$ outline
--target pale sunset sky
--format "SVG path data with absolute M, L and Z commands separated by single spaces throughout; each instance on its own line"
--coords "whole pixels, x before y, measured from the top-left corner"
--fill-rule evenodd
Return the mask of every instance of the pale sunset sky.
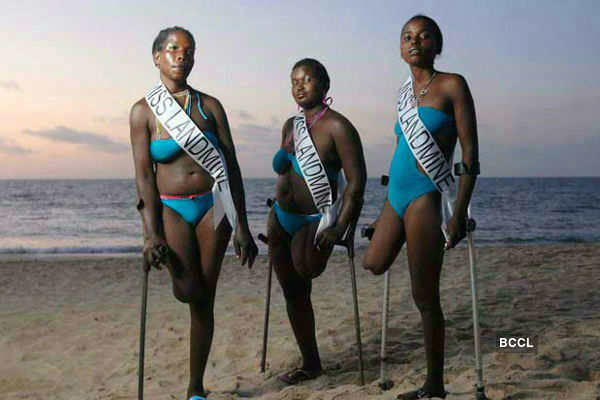
M 3 2 L 0 18 L 3 34 L 0 70 L 0 179 L 77 178 L 133 178 L 128 122 L 129 109 L 159 78 L 152 61 L 151 44 L 160 29 L 180 24 L 194 34 L 197 44 L 195 65 L 188 83 L 220 99 L 227 112 L 244 177 L 274 177 L 270 159 L 279 146 L 282 122 L 297 110 L 290 93 L 290 69 L 297 60 L 308 56 L 320 60 L 330 72 L 333 108 L 344 114 L 360 131 L 370 177 L 387 172 L 394 148 L 395 95 L 409 72 L 399 55 L 399 33 L 404 22 L 418 12 L 436 19 L 444 35 L 444 50 L 435 67 L 465 76 L 475 99 L 479 132 L 482 176 L 599 176 L 600 167 L 600 1 L 322 1 L 132 1 L 98 0 L 83 1 L 24 0 Z

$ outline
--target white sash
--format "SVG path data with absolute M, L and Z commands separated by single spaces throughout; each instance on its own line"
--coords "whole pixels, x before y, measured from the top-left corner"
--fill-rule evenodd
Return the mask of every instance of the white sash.
M 338 174 L 337 188 L 338 192 L 337 198 L 334 204 L 332 191 L 325 168 L 320 158 L 316 148 L 310 136 L 306 123 L 304 112 L 301 110 L 297 116 L 295 116 L 293 121 L 294 129 L 293 133 L 296 159 L 301 170 L 304 179 L 308 187 L 315 205 L 318 210 L 322 215 L 315 235 L 315 239 L 323 230 L 334 225 L 336 221 L 339 208 L 342 201 L 345 184 L 345 180 L 342 173 Z
M 214 203 L 213 210 L 213 219 L 214 227 L 216 230 L 225 215 L 234 231 L 237 223 L 237 214 L 231 194 L 226 166 L 223 154 L 206 137 L 168 91 L 161 81 L 157 86 L 153 87 L 145 97 L 147 103 L 154 114 L 161 124 L 184 151 L 214 179 L 212 190 Z
M 432 135 L 420 119 L 417 106 L 413 102 L 414 97 L 412 75 L 400 89 L 397 107 L 398 121 L 410 150 L 431 181 L 442 195 L 442 229 L 444 236 L 448 241 L 447 224 L 454 212 L 456 197 L 456 182 L 452 173 L 451 166 L 435 141 Z

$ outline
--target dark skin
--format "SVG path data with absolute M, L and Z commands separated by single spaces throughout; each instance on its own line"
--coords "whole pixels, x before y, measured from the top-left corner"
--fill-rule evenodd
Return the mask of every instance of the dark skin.
M 322 367 L 315 335 L 315 319 L 311 301 L 311 280 L 320 275 L 324 271 L 335 242 L 343 236 L 351 221 L 360 214 L 366 180 L 366 169 L 362 147 L 358 133 L 349 121 L 336 111 L 329 109 L 310 129 L 312 139 L 324 165 L 338 165 L 343 169 L 347 182 L 343 195 L 343 204 L 335 224 L 321 233 L 316 239 L 316 247 L 313 242 L 319 221 L 305 225 L 292 237 L 283 229 L 272 209 L 268 218 L 269 256 L 285 296 L 288 316 L 303 358 L 302 369 L 317 375 L 321 373 Z M 325 108 L 321 101 L 327 92 L 310 67 L 300 66 L 292 71 L 291 78 L 293 99 L 304 110 L 308 124 Z M 277 201 L 283 210 L 301 214 L 312 214 L 318 212 L 303 177 L 297 175 L 289 163 L 287 168 L 279 177 L 277 183 Z M 292 117 L 283 125 L 281 146 L 288 152 L 293 152 L 293 136 Z M 337 182 L 330 182 L 335 200 L 337 189 Z
M 216 228 L 213 224 L 213 209 L 209 210 L 195 227 L 183 220 L 180 215 L 160 202 L 159 194 L 179 195 L 194 194 L 210 192 L 213 185 L 213 178 L 184 152 L 168 163 L 158 164 L 154 170 L 149 151 L 150 141 L 156 139 L 156 119 L 143 97 L 133 105 L 130 116 L 130 133 L 135 167 L 137 192 L 144 205 L 141 211 L 145 238 L 143 254 L 146 266 L 159 268 L 166 265 L 172 278 L 174 295 L 178 300 L 189 304 L 191 319 L 190 346 L 190 381 L 187 393 L 188 398 L 193 395 L 205 395 L 203 377 L 213 336 L 214 322 L 213 309 L 217 283 L 223 258 L 233 230 L 225 217 Z M 209 120 L 203 119 L 197 108 L 195 96 L 193 96 L 191 118 L 201 130 L 215 132 L 227 165 L 232 195 L 238 215 L 237 227 L 234 237 L 234 248 L 243 265 L 247 263 L 251 267 L 258 252 L 247 223 L 242 180 L 225 112 L 218 100 L 204 93 L 200 93 L 202 107 Z M 172 94 L 188 89 L 187 78 L 194 64 L 194 46 L 189 37 L 181 30 L 170 34 L 160 50 L 154 54 L 153 60 L 160 72 L 160 79 Z M 186 97 L 175 97 L 182 107 Z M 160 138 L 168 138 L 168 133 L 162 128 Z M 161 255 L 160 248 L 169 249 L 166 256 Z
M 376 274 L 382 274 L 391 266 L 402 246 L 406 243 L 413 298 L 420 312 L 424 329 L 428 373 L 423 389 L 434 395 L 444 393 L 443 373 L 444 357 L 444 319 L 440 302 L 439 283 L 444 251 L 452 248 L 466 236 L 467 209 L 475 183 L 475 176 L 462 175 L 459 179 L 455 212 L 447 227 L 448 242 L 444 237 L 440 228 L 441 222 L 440 194 L 436 191 L 425 194 L 411 202 L 403 217 L 399 217 L 387 199 L 378 219 L 374 224 L 375 231 L 363 261 L 364 267 Z M 478 144 L 475 111 L 473 101 L 465 79 L 456 74 L 438 72 L 429 87 L 428 93 L 419 101 L 419 106 L 432 107 L 454 117 L 462 153 L 462 160 L 469 168 L 478 161 Z M 439 44 L 429 23 L 423 19 L 414 19 L 406 24 L 402 32 L 400 49 L 403 60 L 409 64 L 413 77 L 415 93 L 419 93 L 429 81 L 434 71 L 434 60 L 439 48 Z M 433 137 L 448 160 L 456 143 L 456 138 L 441 135 Z M 415 391 L 398 398 L 412 399 L 416 396 Z M 419 170 L 424 173 L 423 169 L 418 165 Z

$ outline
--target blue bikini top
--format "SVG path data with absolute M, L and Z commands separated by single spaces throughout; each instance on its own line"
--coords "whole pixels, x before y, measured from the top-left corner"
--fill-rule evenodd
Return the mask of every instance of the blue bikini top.
M 288 153 L 281 147 L 275 154 L 273 160 L 273 168 L 275 172 L 279 174 L 283 172 L 287 164 L 291 162 L 295 172 L 298 176 L 303 177 L 301 169 L 295 155 Z M 340 170 L 340 166 L 331 164 L 324 164 L 329 181 L 333 182 L 337 181 L 337 177 Z
M 456 125 L 453 117 L 435 108 L 424 106 L 418 108 L 419 116 L 422 122 L 432 135 L 453 136 L 457 135 Z M 397 120 L 395 122 L 394 131 L 397 136 L 404 136 L 399 124 Z
M 150 154 L 153 161 L 157 163 L 166 163 L 172 160 L 182 152 L 183 150 L 173 138 L 166 138 L 164 139 L 155 139 L 150 142 Z M 204 134 L 209 141 L 217 148 L 219 148 L 219 142 L 214 132 L 208 131 L 203 131 Z M 202 109 L 199 93 L 195 92 L 197 103 L 197 107 L 202 117 L 206 120 L 208 120 L 208 118 Z M 191 105 L 192 101 L 190 99 L 186 107 L 186 112 L 189 116 L 191 113 Z M 157 138 L 160 134 L 160 122 L 156 120 Z

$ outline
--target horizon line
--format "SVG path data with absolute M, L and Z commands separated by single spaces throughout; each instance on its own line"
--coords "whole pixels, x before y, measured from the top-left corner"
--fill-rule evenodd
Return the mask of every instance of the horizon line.
M 0 181 L 45 181 L 68 180 L 86 180 L 90 181 L 97 180 L 135 180 L 134 177 L 117 178 L 113 177 L 88 178 L 60 177 L 55 178 L 0 178 Z M 588 179 L 593 178 L 600 178 L 600 176 L 578 175 L 573 175 L 571 176 L 479 176 L 478 179 L 484 178 L 485 179 L 548 179 L 571 178 L 584 178 Z M 268 177 L 256 177 L 244 177 L 243 180 L 262 179 L 278 179 L 272 176 Z M 368 176 L 367 179 L 380 179 L 381 175 L 377 176 Z

